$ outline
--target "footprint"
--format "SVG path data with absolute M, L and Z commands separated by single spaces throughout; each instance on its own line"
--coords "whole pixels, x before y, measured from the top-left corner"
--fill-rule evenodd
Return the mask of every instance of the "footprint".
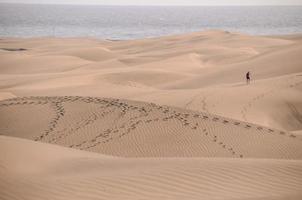
M 209 118 L 208 116 L 203 116 L 203 120 L 204 118 L 205 120 Z
M 250 125 L 246 125 L 245 127 L 246 129 L 250 129 L 252 127 Z
M 216 122 L 219 121 L 219 118 L 215 117 L 212 119 L 212 120 Z
M 235 124 L 236 126 L 240 125 L 240 122 L 234 122 L 234 126 Z

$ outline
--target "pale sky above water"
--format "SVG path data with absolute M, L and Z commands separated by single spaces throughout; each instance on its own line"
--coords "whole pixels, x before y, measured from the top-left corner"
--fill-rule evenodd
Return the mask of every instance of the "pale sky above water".
M 302 0 L 0 0 L 0 2 L 13 3 L 28 3 L 51 4 L 89 4 L 112 5 L 204 5 L 217 6 L 221 5 L 225 6 L 240 5 L 302 5 Z

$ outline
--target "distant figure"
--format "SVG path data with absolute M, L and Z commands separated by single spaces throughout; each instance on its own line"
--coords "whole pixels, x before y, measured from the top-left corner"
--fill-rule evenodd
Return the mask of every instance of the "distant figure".
M 250 72 L 247 72 L 246 77 L 247 84 L 250 84 Z

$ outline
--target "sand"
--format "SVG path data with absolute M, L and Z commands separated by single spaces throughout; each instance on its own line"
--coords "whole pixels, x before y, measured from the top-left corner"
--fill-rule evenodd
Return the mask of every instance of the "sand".
M 302 70 L 302 36 L 254 36 L 222 31 L 203 32 L 149 39 L 125 41 L 114 41 L 83 38 L 32 38 L 26 39 L 4 38 L 0 41 L 0 199 L 207 199 L 274 200 L 302 198 Z M 252 82 L 249 86 L 245 81 L 246 71 L 251 71 Z
M 3 190 L 0 194 L 1 199 L 88 199 L 197 199 L 297 199 L 301 199 L 302 175 L 302 160 L 267 159 L 236 159 L 214 158 L 140 158 L 142 159 L 112 157 L 65 148 L 47 144 L 43 144 L 21 139 L 2 136 L 0 137 L 1 179 L 0 186 Z

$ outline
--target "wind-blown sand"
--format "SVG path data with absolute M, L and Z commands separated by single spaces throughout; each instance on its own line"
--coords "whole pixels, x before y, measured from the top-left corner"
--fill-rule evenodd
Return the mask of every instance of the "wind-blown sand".
M 127 41 L 115 41 L 78 38 L 41 38 L 23 39 L 5 38 L 0 40 L 0 127 L 0 199 L 208 199 L 273 200 L 302 198 L 302 128 L 302 36 L 251 36 L 221 31 L 204 32 L 150 39 Z M 245 74 L 249 70 L 252 75 L 252 84 L 246 85 Z
M 1 174 L 0 186 L 2 190 L 0 195 L 1 199 L 92 199 L 202 199 L 297 199 L 301 199 L 302 165 L 302 160 L 242 159 L 208 158 L 144 158 L 138 159 L 109 157 L 55 146 L 46 144 L 42 144 L 20 139 L 0 136 Z

